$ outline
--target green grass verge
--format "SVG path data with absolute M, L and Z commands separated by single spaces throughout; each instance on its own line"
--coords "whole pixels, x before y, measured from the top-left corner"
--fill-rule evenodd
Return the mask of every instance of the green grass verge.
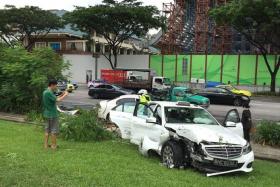
M 4 121 L 0 121 L 0 186 L 102 186 L 162 186 L 160 187 L 169 186 L 207 187 L 216 186 L 220 187 L 262 186 L 279 186 L 280 164 L 278 163 L 257 160 L 254 164 L 254 171 L 249 174 L 233 174 L 209 178 L 193 169 L 180 170 L 174 169 L 168 169 L 160 165 L 160 158 L 148 158 L 141 156 L 138 152 L 137 147 L 126 142 L 120 141 L 109 141 L 98 143 L 86 143 L 68 142 L 59 140 L 60 149 L 56 151 L 48 150 L 43 150 L 43 133 L 40 127 L 18 124 Z

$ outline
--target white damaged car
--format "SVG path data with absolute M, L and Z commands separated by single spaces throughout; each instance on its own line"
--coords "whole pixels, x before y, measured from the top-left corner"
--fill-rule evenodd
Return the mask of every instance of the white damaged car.
M 235 172 L 251 172 L 254 159 L 254 155 L 250 145 L 243 137 L 243 129 L 237 109 L 231 110 L 227 115 L 223 126 L 206 110 L 198 106 L 183 102 L 176 103 L 174 102 L 152 102 L 147 105 L 135 102 L 128 102 L 126 103 L 121 103 L 111 110 L 110 115 L 110 119 L 119 129 L 120 134 L 123 139 L 128 139 L 133 143 L 138 145 L 141 153 L 145 155 L 149 155 L 149 153 L 155 152 L 161 156 L 163 164 L 170 168 L 174 168 L 187 167 L 191 166 L 202 171 L 207 172 L 207 176 L 212 176 Z

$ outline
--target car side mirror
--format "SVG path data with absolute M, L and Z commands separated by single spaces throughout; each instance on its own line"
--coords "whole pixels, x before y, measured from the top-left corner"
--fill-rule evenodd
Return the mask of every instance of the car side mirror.
M 157 119 L 155 117 L 151 117 L 146 119 L 146 123 L 153 124 L 157 124 Z
M 229 121 L 227 121 L 225 125 L 225 127 L 236 127 L 236 123 Z

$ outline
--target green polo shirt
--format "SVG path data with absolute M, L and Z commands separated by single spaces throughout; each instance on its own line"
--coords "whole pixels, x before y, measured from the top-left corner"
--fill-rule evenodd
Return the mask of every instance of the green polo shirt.
M 56 102 L 57 99 L 55 95 L 51 90 L 47 89 L 43 92 L 43 116 L 46 118 L 56 118 L 58 117 L 58 113 L 57 109 Z

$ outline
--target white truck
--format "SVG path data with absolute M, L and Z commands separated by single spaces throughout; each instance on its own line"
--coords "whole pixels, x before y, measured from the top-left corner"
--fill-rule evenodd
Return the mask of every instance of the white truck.
M 191 167 L 207 172 L 207 176 L 212 176 L 235 172 L 250 172 L 253 170 L 252 165 L 254 158 L 254 154 L 249 143 L 243 137 L 243 129 L 237 109 L 229 111 L 223 124 L 221 124 L 206 110 L 199 106 L 183 102 L 151 102 L 148 105 L 129 101 L 121 103 L 112 109 L 109 115 L 111 122 L 117 126 L 117 130 L 122 138 L 130 140 L 130 142 L 139 146 L 140 152 L 144 155 L 148 155 L 152 153 L 160 154 L 163 164 L 170 168 Z

